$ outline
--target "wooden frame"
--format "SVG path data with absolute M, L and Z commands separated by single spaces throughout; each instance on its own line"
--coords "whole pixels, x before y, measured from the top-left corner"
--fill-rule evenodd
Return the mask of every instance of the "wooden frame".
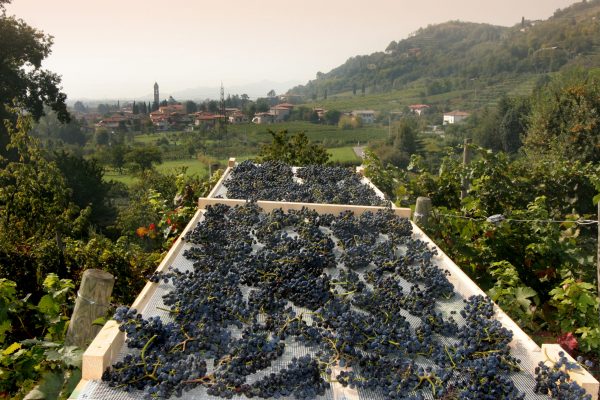
M 124 333 L 119 332 L 117 322 L 112 320 L 107 322 L 103 328 L 83 354 L 82 380 L 71 396 L 77 396 L 83 389 L 87 381 L 100 379 L 103 372 L 114 360 L 124 343 Z M 533 367 L 528 373 L 534 375 L 533 369 L 540 362 L 557 361 L 559 352 L 564 350 L 559 345 L 545 344 L 540 348 L 508 315 L 495 305 L 495 318 L 505 327 L 513 332 L 513 338 L 510 347 L 527 355 Z M 184 243 L 182 238 L 202 220 L 205 209 L 208 205 L 223 204 L 232 206 L 246 204 L 247 200 L 213 198 L 213 194 L 217 192 L 235 164 L 235 159 L 230 159 L 226 171 L 206 199 L 201 197 L 198 201 L 199 209 L 157 268 L 159 272 L 167 269 L 178 255 Z M 454 286 L 456 291 L 466 298 L 475 295 L 487 295 L 413 222 L 413 237 L 426 242 L 437 251 L 437 265 L 451 274 L 447 278 Z M 281 208 L 285 211 L 292 210 L 299 210 L 304 207 L 323 213 L 338 214 L 343 211 L 352 211 L 358 215 L 368 211 L 375 212 L 386 207 L 329 204 L 258 201 L 257 205 L 266 212 Z M 571 378 L 595 398 L 599 395 L 599 382 L 582 367 L 580 371 L 571 372 Z M 131 306 L 139 310 L 144 308 L 158 287 L 157 283 L 148 282 Z M 353 389 L 334 386 L 334 399 L 358 399 L 357 391 Z M 395 214 L 401 217 L 411 218 L 411 209 L 391 207 Z M 576 362 L 568 356 L 571 362 Z
M 264 201 L 260 200 L 255 203 L 266 212 L 281 208 L 285 211 L 294 210 L 299 210 L 306 208 L 313 210 L 320 214 L 332 214 L 336 215 L 344 211 L 352 211 L 355 215 L 360 215 L 368 211 L 373 212 L 386 209 L 385 207 L 371 206 L 345 205 L 333 204 L 311 203 Z M 210 205 L 223 204 L 231 206 L 243 205 L 249 202 L 245 200 L 212 198 L 199 198 L 198 203 L 199 208 L 203 209 Z M 406 218 L 410 218 L 411 212 L 410 208 L 394 208 L 390 209 L 398 216 Z

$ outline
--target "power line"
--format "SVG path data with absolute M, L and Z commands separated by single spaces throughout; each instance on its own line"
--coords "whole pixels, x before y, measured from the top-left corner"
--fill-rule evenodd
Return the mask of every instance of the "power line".
M 462 219 L 474 221 L 484 222 L 488 222 L 498 224 L 503 221 L 512 222 L 526 222 L 549 223 L 575 223 L 582 226 L 587 226 L 599 224 L 599 221 L 587 219 L 567 220 L 538 219 L 519 219 L 507 218 L 501 214 L 497 214 L 483 218 L 477 218 L 465 216 L 448 214 L 440 214 L 434 212 L 435 215 L 443 217 Z

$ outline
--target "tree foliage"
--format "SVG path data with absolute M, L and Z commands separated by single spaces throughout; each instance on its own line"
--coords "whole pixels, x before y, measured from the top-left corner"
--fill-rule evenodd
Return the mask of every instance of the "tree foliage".
M 125 161 L 131 164 L 135 170 L 144 171 L 151 169 L 154 164 L 158 164 L 162 163 L 162 154 L 160 150 L 155 147 L 147 146 L 142 147 L 136 147 L 129 150 L 124 156 Z
M 66 183 L 59 169 L 55 163 L 48 161 L 36 140 L 27 134 L 31 126 L 31 121 L 30 117 L 20 116 L 15 127 L 7 126 L 10 139 L 8 147 L 17 157 L 16 161 L 5 161 L 0 170 L 0 242 L 11 243 L 27 243 L 34 244 L 36 240 L 68 232 L 72 221 L 78 214 L 78 210 L 70 201 L 70 194 Z
M 316 164 L 325 164 L 329 158 L 329 154 L 325 148 L 320 144 L 311 143 L 305 134 L 302 132 L 289 136 L 287 130 L 276 132 L 268 130 L 273 139 L 271 144 L 263 145 L 258 157 L 259 162 L 274 160 L 281 161 L 289 165 L 300 166 Z
M 52 37 L 30 26 L 23 21 L 15 17 L 6 15 L 2 6 L 3 12 L 0 16 L 0 55 L 0 105 L 0 122 L 7 118 L 16 121 L 16 110 L 11 106 L 15 103 L 26 110 L 36 120 L 44 114 L 44 105 L 48 105 L 54 110 L 61 121 L 66 121 L 70 119 L 65 103 L 66 95 L 60 91 L 60 77 L 56 74 L 42 68 L 42 61 L 50 54 L 53 41 Z M 8 143 L 8 133 L 4 125 L 0 123 L 0 154 L 5 153 L 5 147 Z M 10 3 L 9 1 L 3 1 L 2 5 Z
M 530 124 L 525 141 L 528 151 L 535 153 L 550 153 L 585 162 L 600 163 L 600 80 L 579 69 L 556 77 L 538 93 L 534 100 L 531 113 Z

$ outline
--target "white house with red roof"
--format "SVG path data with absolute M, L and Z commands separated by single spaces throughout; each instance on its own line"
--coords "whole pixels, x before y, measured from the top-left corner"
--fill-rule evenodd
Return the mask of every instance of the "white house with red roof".
M 423 113 L 427 111 L 430 107 L 429 105 L 423 104 L 413 104 L 408 106 L 411 112 L 416 114 L 420 116 Z

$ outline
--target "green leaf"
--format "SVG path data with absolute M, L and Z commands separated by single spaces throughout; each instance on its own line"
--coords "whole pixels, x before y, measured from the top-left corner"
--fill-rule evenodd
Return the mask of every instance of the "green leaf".
M 100 317 L 96 319 L 92 322 L 92 325 L 96 325 L 103 326 L 106 322 L 107 321 L 105 317 Z
M 12 327 L 11 321 L 7 319 L 1 322 L 0 323 L 0 344 L 3 344 L 6 339 L 6 333 L 10 331 L 11 331 Z
M 38 304 L 39 311 L 45 314 L 55 315 L 59 310 L 59 306 L 56 303 L 51 295 L 44 295 L 40 300 Z
M 59 281 L 59 279 L 57 275 L 53 273 L 49 273 L 44 280 L 43 284 L 44 288 L 48 291 L 50 291 L 56 286 Z
M 593 204 L 596 205 L 597 205 L 599 201 L 600 203 L 600 194 L 597 194 L 597 195 L 593 197 Z
M 17 342 L 13 343 L 3 351 L 3 355 L 8 356 L 6 355 L 10 355 L 21 348 L 21 344 Z
M 519 287 L 515 289 L 515 299 L 524 309 L 528 310 L 532 302 L 528 299 L 537 295 L 536 291 L 529 287 Z
M 579 297 L 577 302 L 578 308 L 584 310 L 588 308 L 588 306 L 595 306 L 597 301 L 596 298 L 595 298 L 591 296 L 586 293 L 582 293 Z
M 57 399 L 59 395 L 64 384 L 64 375 L 62 371 L 58 372 L 48 372 L 44 374 L 38 386 L 28 393 L 24 400 Z

